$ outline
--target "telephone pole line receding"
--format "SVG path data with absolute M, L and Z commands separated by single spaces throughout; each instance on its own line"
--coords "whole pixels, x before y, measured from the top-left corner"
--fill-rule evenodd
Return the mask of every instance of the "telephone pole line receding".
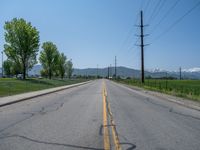
M 144 48 L 143 37 L 144 39 L 143 30 L 143 11 L 141 11 L 141 79 L 143 84 L 144 82 Z
M 97 66 L 97 79 L 99 75 L 98 74 L 98 63 Z
M 180 66 L 179 70 L 180 72 L 179 71 L 180 75 L 179 73 L 180 80 L 182 80 L 182 70 Z
M 111 79 L 113 75 L 112 72 L 112 65 L 110 63 L 110 75 Z
M 115 55 L 115 79 L 117 79 L 117 67 L 116 69 L 117 65 L 117 59 Z
M 144 44 L 144 36 L 148 36 L 146 35 L 144 35 L 143 30 L 144 27 L 143 22 L 143 11 L 141 11 L 140 14 L 141 20 L 140 21 L 140 25 L 136 26 L 141 28 L 140 29 L 141 34 L 139 35 L 135 35 L 138 36 L 141 38 L 141 45 L 139 45 L 141 48 L 141 82 L 144 83 L 144 46 L 147 46 L 145 45 Z
M 109 80 L 109 67 L 108 65 L 108 69 L 107 74 L 108 72 L 107 77 Z

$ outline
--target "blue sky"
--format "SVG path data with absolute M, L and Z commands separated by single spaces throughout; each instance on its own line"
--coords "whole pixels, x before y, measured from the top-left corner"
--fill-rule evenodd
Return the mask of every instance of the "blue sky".
M 185 68 L 200 67 L 200 6 L 198 7 L 185 17 L 168 32 L 156 40 L 156 38 L 178 19 L 182 16 L 198 2 L 198 0 L 179 0 L 176 6 L 164 19 L 157 27 L 155 27 L 171 6 L 172 7 L 176 0 L 161 0 L 160 5 L 158 0 L 74 0 L 0 0 L 0 49 L 2 52 L 5 41 L 4 38 L 4 31 L 3 27 L 5 22 L 10 20 L 15 17 L 19 18 L 23 18 L 28 21 L 40 31 L 40 43 L 47 41 L 51 41 L 56 44 L 60 52 L 64 52 L 68 58 L 72 58 L 75 68 L 79 68 L 98 67 L 106 67 L 111 64 L 114 65 L 114 57 L 117 56 L 117 65 L 140 69 L 140 48 L 134 45 L 137 39 L 134 34 L 139 34 L 139 29 L 134 25 L 139 23 L 139 12 L 142 8 L 144 11 L 144 23 L 150 25 L 145 28 L 145 33 L 151 33 L 148 37 L 145 38 L 145 43 L 150 43 L 150 45 L 145 48 L 145 69 L 149 69 L 158 68 L 168 70 L 178 70 L 179 67 Z M 156 12 L 156 4 L 158 7 Z

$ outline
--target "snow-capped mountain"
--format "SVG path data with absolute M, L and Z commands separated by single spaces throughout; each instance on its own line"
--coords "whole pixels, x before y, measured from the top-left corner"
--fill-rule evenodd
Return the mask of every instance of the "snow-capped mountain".
M 155 73 L 160 72 L 168 72 L 168 71 L 158 68 L 155 68 L 151 69 L 146 69 L 147 72 Z
M 171 73 L 181 72 L 179 70 L 173 71 L 169 71 L 158 68 L 155 68 L 151 69 L 147 69 L 146 71 L 153 73 L 160 72 L 170 72 L 168 73 L 172 72 Z M 195 68 L 183 69 L 182 68 L 182 72 L 186 72 L 190 73 L 195 72 L 200 72 L 200 67 L 193 67 Z
M 187 69 L 183 69 L 183 72 L 200 72 L 200 68 L 199 67 L 195 67 L 193 68 Z
M 166 72 L 167 74 L 167 75 L 175 78 L 179 78 L 180 76 L 180 72 L 179 70 L 173 71 L 168 71 L 161 69 L 157 68 L 155 69 L 151 69 L 147 70 L 147 73 L 146 74 L 150 73 L 150 76 L 155 77 L 157 78 L 166 76 Z M 183 69 L 182 70 L 182 78 L 185 79 L 200 79 L 200 67 L 193 67 L 195 68 Z

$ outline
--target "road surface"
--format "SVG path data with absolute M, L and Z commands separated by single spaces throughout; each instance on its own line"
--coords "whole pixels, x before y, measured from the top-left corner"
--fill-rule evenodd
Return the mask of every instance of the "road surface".
M 162 100 L 162 98 L 155 97 L 123 86 L 107 80 L 96 80 L 88 84 L 57 92 L 0 108 L 0 150 L 63 150 L 67 149 L 71 150 L 84 149 L 98 150 L 103 149 L 154 150 L 200 150 L 200 112 L 195 110 L 190 109 L 168 101 Z

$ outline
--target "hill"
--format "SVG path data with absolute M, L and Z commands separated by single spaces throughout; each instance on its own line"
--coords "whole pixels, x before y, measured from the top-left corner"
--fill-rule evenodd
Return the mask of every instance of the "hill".
M 105 77 L 108 75 L 108 68 L 98 68 L 98 71 L 97 68 L 93 68 L 79 69 L 75 68 L 73 74 L 74 75 L 76 75 L 89 76 L 87 75 L 96 76 L 98 72 L 99 77 L 100 76 Z M 155 70 L 149 70 L 145 71 L 145 76 L 147 77 L 149 76 L 153 78 L 159 78 L 166 77 L 166 75 L 169 77 L 179 78 L 179 72 L 177 71 L 166 71 L 158 69 L 153 69 Z M 121 67 L 117 67 L 117 76 L 119 76 L 122 78 L 132 77 L 136 78 L 140 78 L 140 70 L 125 67 L 119 66 Z M 189 69 L 184 69 L 182 72 L 182 78 L 187 79 L 200 79 L 200 69 L 198 68 L 193 68 Z M 40 65 L 36 65 L 27 73 L 30 75 L 40 75 L 40 71 L 42 68 L 42 66 Z M 111 67 L 110 70 L 110 75 L 114 75 L 114 67 Z M 0 74 L 1 72 L 2 71 L 0 67 Z M 1 77 L 1 73 L 0 75 Z

